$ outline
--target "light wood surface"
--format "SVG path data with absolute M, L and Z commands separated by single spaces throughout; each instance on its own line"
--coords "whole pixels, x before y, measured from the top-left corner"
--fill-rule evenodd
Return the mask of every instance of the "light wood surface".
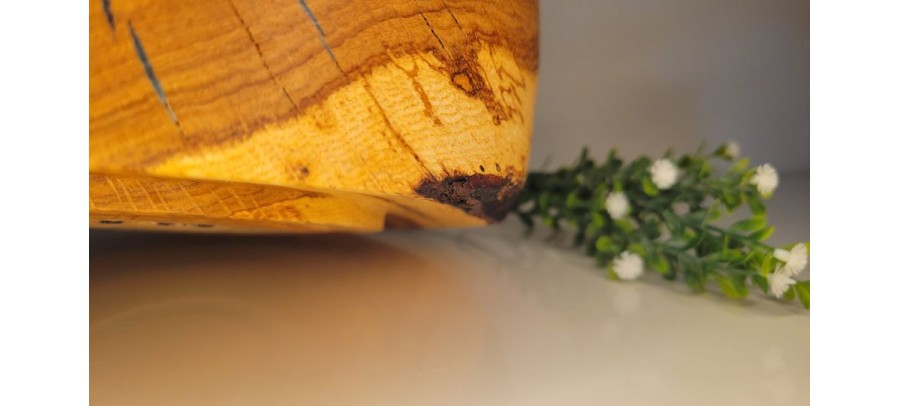
M 385 227 L 474 226 L 501 219 L 523 182 L 528 158 L 537 75 L 537 4 L 533 1 L 376 0 L 196 0 L 99 0 L 90 2 L 90 218 L 93 227 L 138 228 L 199 231 L 378 231 Z

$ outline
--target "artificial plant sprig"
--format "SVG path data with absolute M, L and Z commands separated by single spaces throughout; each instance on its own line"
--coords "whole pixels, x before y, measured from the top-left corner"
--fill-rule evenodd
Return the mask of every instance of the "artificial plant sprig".
M 676 158 L 671 151 L 656 161 L 644 156 L 625 163 L 613 149 L 602 163 L 594 162 L 585 148 L 574 165 L 551 172 L 531 172 L 525 187 L 512 210 L 530 231 L 537 219 L 555 231 L 567 228 L 573 229 L 575 245 L 586 245 L 587 254 L 594 257 L 600 267 L 608 267 L 611 279 L 632 280 L 642 275 L 646 265 L 670 280 L 682 280 L 695 291 L 702 292 L 709 283 L 716 283 L 727 297 L 738 298 L 748 296 L 750 283 L 769 294 L 786 301 L 797 298 L 809 309 L 809 281 L 798 281 L 794 279 L 808 264 L 809 244 L 803 243 L 777 248 L 763 242 L 775 231 L 767 222 L 765 199 L 771 196 L 778 184 L 778 174 L 770 164 L 750 168 L 748 159 L 737 159 L 737 144 L 729 143 L 708 154 L 702 150 Z M 753 215 L 726 227 L 716 225 L 723 211 L 730 213 L 746 204 Z M 712 162 L 713 158 L 733 162 L 727 170 L 717 170 Z

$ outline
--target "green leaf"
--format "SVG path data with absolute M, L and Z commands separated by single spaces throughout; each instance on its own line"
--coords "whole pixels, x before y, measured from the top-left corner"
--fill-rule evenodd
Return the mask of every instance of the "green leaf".
M 673 269 L 662 275 L 664 279 L 669 281 L 673 281 L 677 279 L 677 272 Z
M 723 261 L 728 262 L 732 264 L 737 264 L 741 262 L 745 257 L 742 251 L 735 249 L 723 249 L 721 255 Z
M 708 211 L 704 210 L 699 210 L 694 212 L 690 213 L 685 217 L 689 224 L 698 226 L 708 221 Z
M 700 243 L 696 248 L 697 255 L 703 257 L 707 255 L 721 251 L 723 248 L 723 241 L 717 238 L 707 235 L 707 237 L 702 239 Z
M 703 161 L 699 166 L 698 171 L 698 175 L 701 177 L 705 177 L 711 175 L 713 171 L 713 168 L 710 162 L 706 161 Z
M 770 237 L 775 231 L 775 226 L 770 226 L 754 232 L 747 237 L 757 241 L 764 241 Z
M 577 161 L 575 165 L 577 169 L 578 168 L 582 167 L 592 162 L 589 156 L 589 149 L 585 146 L 586 147 L 582 147 L 582 149 Z
M 726 146 L 724 143 L 714 150 L 714 155 L 719 157 L 721 158 L 728 159 L 726 151 Z
M 645 176 L 642 180 L 642 188 L 644 192 L 647 196 L 654 197 L 659 194 L 659 189 L 654 185 L 652 181 L 649 177 Z
M 784 294 L 783 296 L 783 300 L 790 302 L 795 298 L 796 294 L 794 287 L 793 286 L 787 290 Z
M 603 253 L 618 253 L 617 245 L 615 243 L 609 236 L 602 236 L 597 239 L 595 243 L 595 247 L 598 252 Z
M 670 273 L 671 269 L 670 265 L 667 259 L 659 252 L 655 251 L 651 251 L 647 258 L 648 264 L 654 269 L 660 273 L 665 275 Z
M 753 284 L 757 286 L 759 289 L 765 293 L 768 293 L 769 291 L 768 281 L 767 278 L 759 274 L 753 274 L 751 277 Z
M 742 263 L 750 269 L 759 270 L 760 266 L 761 266 L 765 256 L 764 254 L 758 251 L 749 251 L 746 255 Z
M 776 263 L 775 259 L 771 253 L 768 253 L 764 258 L 759 268 L 759 273 L 764 276 L 767 276 L 773 272 L 775 267 Z
M 660 223 L 653 219 L 651 219 L 644 222 L 639 228 L 639 232 L 643 234 L 646 238 L 652 241 L 655 240 L 661 236 Z
M 798 281 L 793 287 L 796 292 L 799 299 L 806 309 L 810 309 L 810 281 L 809 280 L 805 281 Z
M 594 256 L 596 263 L 598 267 L 603 268 L 609 265 L 611 261 L 615 258 L 615 254 L 607 253 L 595 252 L 590 255 Z M 588 245 L 592 248 L 593 248 L 593 245 Z
M 646 259 L 647 255 L 647 249 L 642 244 L 638 243 L 633 243 L 628 245 L 627 250 L 640 256 Z
M 729 298 L 739 299 L 747 296 L 749 292 L 744 282 L 743 278 L 735 277 L 731 277 L 723 275 L 716 275 L 716 279 L 722 292 Z
M 548 215 L 544 215 L 541 219 L 544 224 L 548 227 L 554 227 L 556 223 L 555 219 Z
M 623 218 L 623 219 L 616 220 L 614 223 L 615 227 L 621 230 L 626 233 L 630 233 L 635 230 L 634 229 L 634 225 L 627 218 Z
M 744 185 L 748 184 L 751 179 L 752 179 L 756 172 L 755 170 L 749 170 L 751 171 L 746 171 L 742 176 L 740 182 L 740 184 Z M 758 194 L 758 189 L 754 188 L 752 193 L 754 193 Z
M 722 201 L 726 207 L 729 211 L 733 210 L 741 205 L 742 201 L 742 194 L 736 189 L 728 188 L 722 191 Z
M 663 219 L 674 237 L 680 236 L 683 232 L 682 224 L 679 218 L 675 214 L 668 210 L 664 210 L 662 213 Z
M 567 195 L 566 200 L 566 209 L 571 210 L 579 207 L 581 203 L 576 194 L 574 190 Z
M 734 162 L 729 169 L 730 172 L 737 173 L 742 172 L 748 168 L 749 164 L 749 159 L 747 158 L 743 158 Z
M 679 255 L 678 259 L 680 267 L 686 271 L 693 272 L 703 272 L 701 261 L 697 257 L 693 255 L 688 254 L 686 255 Z
M 737 231 L 750 232 L 762 229 L 762 228 L 766 227 L 766 221 L 765 217 L 759 216 L 754 216 L 754 217 L 736 222 L 729 227 L 730 230 Z
M 601 229 L 604 227 L 606 222 L 605 218 L 602 214 L 595 212 L 594 211 L 591 215 L 591 221 L 590 225 L 595 228 L 597 229 Z
M 612 268 L 611 267 L 607 269 L 607 276 L 612 280 L 619 280 L 619 279 L 618 275 L 614 272 Z
M 759 216 L 766 214 L 766 209 L 765 205 L 759 197 L 758 193 L 754 191 L 755 192 L 746 193 L 745 197 L 749 207 L 752 213 Z
M 688 243 L 681 249 L 684 251 L 690 250 L 698 246 L 706 238 L 708 234 L 706 232 L 702 232 L 698 234 L 692 234 L 688 236 Z
M 685 283 L 696 293 L 701 293 L 705 291 L 705 289 L 703 285 L 703 281 L 701 276 L 694 272 L 685 272 L 684 275 Z
M 605 183 L 600 183 L 593 189 L 592 193 L 592 197 L 596 199 L 596 203 L 598 203 L 600 209 L 603 209 L 603 205 L 605 198 L 607 194 L 607 187 Z
M 708 211 L 706 217 L 705 216 L 705 221 L 709 222 L 713 222 L 717 220 L 721 217 L 721 211 L 719 208 L 715 207 L 711 207 Z
M 716 252 L 710 254 L 704 255 L 702 259 L 707 262 L 713 263 L 716 262 L 724 261 L 723 256 L 723 252 Z
M 551 195 L 549 193 L 545 192 L 540 195 L 538 201 L 538 206 L 541 212 L 544 212 L 549 208 L 550 204 Z

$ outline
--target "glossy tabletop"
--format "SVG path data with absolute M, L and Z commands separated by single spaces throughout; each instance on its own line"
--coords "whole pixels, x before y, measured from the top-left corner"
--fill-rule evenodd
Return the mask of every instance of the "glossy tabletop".
M 214 236 L 93 232 L 91 236 L 90 359 L 92 405 L 268 404 L 427 405 L 658 405 L 796 405 L 809 403 L 809 312 L 798 305 L 784 305 L 757 294 L 737 303 L 714 292 L 695 296 L 681 283 L 670 283 L 649 272 L 636 282 L 613 282 L 578 250 L 568 249 L 565 241 L 549 244 L 542 235 L 522 236 L 522 227 L 512 219 L 496 226 L 481 229 L 399 232 L 365 236 L 333 235 L 278 237 Z M 809 240 L 808 177 L 787 178 L 771 203 L 770 220 L 777 228 L 773 244 Z

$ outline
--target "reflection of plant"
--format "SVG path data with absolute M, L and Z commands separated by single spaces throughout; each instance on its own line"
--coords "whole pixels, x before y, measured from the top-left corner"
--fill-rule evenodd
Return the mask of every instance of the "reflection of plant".
M 739 149 L 732 143 L 720 147 L 712 153 L 697 152 L 675 159 L 670 151 L 661 159 L 655 161 L 643 156 L 627 163 L 611 151 L 603 163 L 593 162 L 585 148 L 575 165 L 552 172 L 531 172 L 524 189 L 512 210 L 531 231 L 535 217 L 557 232 L 566 227 L 574 229 L 576 245 L 586 244 L 587 253 L 595 258 L 600 267 L 609 267 L 610 278 L 625 280 L 635 279 L 642 275 L 645 263 L 669 280 L 681 279 L 695 291 L 702 292 L 709 281 L 715 281 L 726 296 L 734 298 L 745 297 L 749 291 L 747 284 L 751 283 L 763 291 L 787 301 L 797 298 L 809 309 L 809 281 L 793 280 L 808 264 L 809 243 L 777 248 L 763 243 L 775 230 L 766 223 L 764 199 L 770 196 L 778 184 L 778 173 L 768 164 L 750 169 L 748 159 L 737 160 L 725 171 L 717 171 L 710 161 L 715 158 L 733 161 Z M 753 215 L 726 228 L 713 224 L 725 209 L 729 213 L 746 203 Z

